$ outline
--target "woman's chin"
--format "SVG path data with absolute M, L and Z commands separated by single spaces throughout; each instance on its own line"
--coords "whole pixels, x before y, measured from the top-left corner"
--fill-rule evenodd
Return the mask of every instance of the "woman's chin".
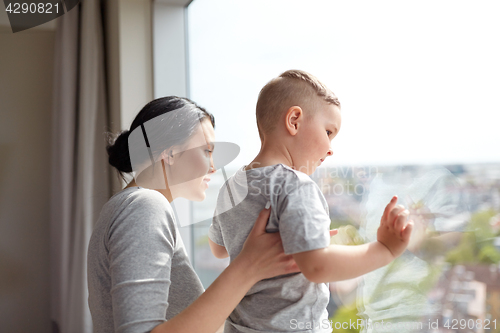
M 201 192 L 203 193 L 198 193 L 191 196 L 193 197 L 187 199 L 197 202 L 201 202 L 205 200 L 206 196 L 205 192 Z

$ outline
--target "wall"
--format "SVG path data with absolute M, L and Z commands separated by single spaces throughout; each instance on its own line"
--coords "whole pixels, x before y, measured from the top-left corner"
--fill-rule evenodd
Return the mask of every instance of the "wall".
M 51 108 L 52 104 L 52 78 L 55 31 L 50 29 L 31 29 L 13 34 L 9 26 L 0 24 L 0 271 L 0 332 L 50 332 L 49 297 L 49 180 Z M 6 15 L 1 5 L 2 15 Z M 5 22 L 5 16 L 0 21 Z
M 143 106 L 153 99 L 152 15 L 151 13 L 152 1 L 136 0 L 106 0 L 105 5 L 105 29 L 107 37 L 106 41 L 108 88 L 109 92 L 110 122 L 110 130 L 116 133 L 129 128 L 134 118 Z M 121 190 L 125 185 L 114 173 L 112 179 L 113 192 L 115 193 Z
M 51 332 L 49 294 L 49 177 L 53 61 L 56 20 L 13 35 L 4 6 L 0 4 L 0 332 L 31 332 L 42 333 Z M 129 126 L 133 118 L 142 107 L 153 98 L 152 45 L 151 1 L 137 0 L 106 0 L 105 5 L 107 67 L 111 120 L 110 129 L 116 132 Z M 123 185 L 115 177 L 114 190 L 119 190 Z

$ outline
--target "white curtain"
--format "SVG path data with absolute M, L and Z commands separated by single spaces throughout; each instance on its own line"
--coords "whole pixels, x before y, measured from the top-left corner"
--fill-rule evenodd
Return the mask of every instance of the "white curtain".
M 106 99 L 105 68 L 101 0 L 86 0 L 58 19 L 55 56 L 53 117 L 52 126 L 51 205 L 51 313 L 53 332 L 67 333 L 78 332 L 92 333 L 92 324 L 87 302 L 88 294 L 86 275 L 87 248 L 93 225 L 103 205 L 111 197 L 110 174 L 105 147 L 104 132 L 108 130 L 108 115 Z

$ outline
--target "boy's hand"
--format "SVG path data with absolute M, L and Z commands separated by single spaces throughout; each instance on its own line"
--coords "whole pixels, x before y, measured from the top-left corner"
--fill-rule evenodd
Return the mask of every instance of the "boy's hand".
M 394 258 L 396 258 L 404 252 L 408 245 L 413 227 L 413 222 L 411 221 L 406 222 L 410 212 L 401 205 L 396 206 L 397 196 L 394 196 L 386 207 L 383 215 L 381 219 L 381 223 L 377 233 L 377 240 L 381 243 L 386 246 Z

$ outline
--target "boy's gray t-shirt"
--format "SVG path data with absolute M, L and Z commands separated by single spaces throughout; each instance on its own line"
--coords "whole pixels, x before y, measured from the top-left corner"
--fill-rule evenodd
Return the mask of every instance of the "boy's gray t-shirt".
M 226 248 L 232 261 L 239 253 L 260 212 L 269 200 L 271 204 L 271 214 L 266 230 L 270 232 L 280 232 L 285 254 L 293 254 L 328 247 L 330 243 L 329 227 L 330 221 L 327 203 L 317 184 L 307 175 L 282 164 L 246 170 L 242 167 L 228 180 L 220 190 L 212 224 L 209 230 L 209 236 L 212 241 Z M 300 272 L 263 280 L 254 285 L 231 314 L 226 322 L 225 333 L 234 332 L 329 332 L 327 305 L 329 301 L 329 289 L 327 283 L 316 284 L 309 281 Z
M 128 333 L 149 332 L 156 326 L 178 314 L 204 292 L 201 282 L 191 266 L 176 224 L 172 208 L 167 199 L 157 191 L 140 187 L 130 187 L 116 194 L 103 206 L 89 243 L 87 267 L 89 294 L 88 300 L 93 322 L 94 332 L 104 333 L 113 332 Z

